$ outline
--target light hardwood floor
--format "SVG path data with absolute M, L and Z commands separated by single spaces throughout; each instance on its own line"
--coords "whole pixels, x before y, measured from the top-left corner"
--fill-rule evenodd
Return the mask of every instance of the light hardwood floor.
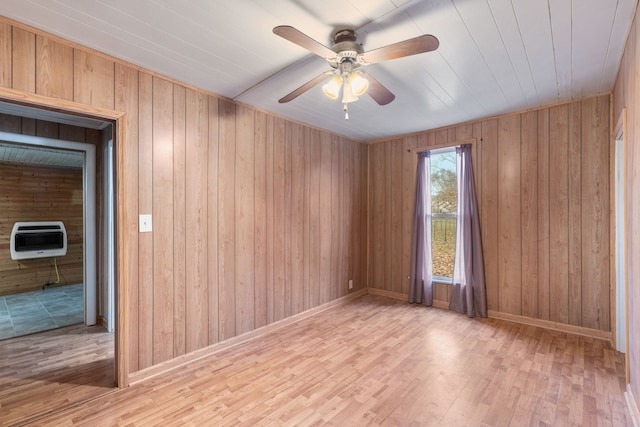
M 44 426 L 183 426 L 265 425 L 408 426 L 629 426 L 624 404 L 624 358 L 603 341 L 491 319 L 476 320 L 441 309 L 431 309 L 371 295 L 366 295 L 250 341 L 155 378 L 42 418 L 32 424 Z
M 0 341 L 0 426 L 15 425 L 36 417 L 53 412 L 114 390 L 113 336 L 100 326 L 86 327 L 81 324 L 44 332 Z

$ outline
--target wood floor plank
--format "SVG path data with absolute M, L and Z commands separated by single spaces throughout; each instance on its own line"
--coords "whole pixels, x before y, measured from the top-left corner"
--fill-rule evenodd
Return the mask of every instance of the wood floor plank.
M 449 426 L 564 425 L 627 425 L 630 420 L 624 410 L 624 358 L 604 341 L 492 319 L 472 319 L 450 311 L 409 304 L 372 295 L 367 295 L 316 314 L 160 376 L 38 420 L 40 426 L 252 425 Z
M 113 335 L 100 326 L 88 327 L 80 324 L 41 333 L 0 341 L 0 426 L 19 425 L 26 420 L 59 410 L 71 405 L 80 403 L 115 390 L 114 381 Z

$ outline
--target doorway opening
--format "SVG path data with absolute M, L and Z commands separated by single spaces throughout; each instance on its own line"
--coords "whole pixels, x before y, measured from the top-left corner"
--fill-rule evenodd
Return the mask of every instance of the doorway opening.
M 96 149 L 95 145 L 83 142 L 78 142 L 0 131 L 0 140 L 5 144 L 6 152 L 30 152 L 35 158 L 37 152 L 41 158 L 47 157 L 56 167 L 56 157 L 65 154 L 76 158 L 81 164 L 82 171 L 81 178 L 81 195 L 76 194 L 72 182 L 69 186 L 72 192 L 67 198 L 61 197 L 63 202 L 68 201 L 72 204 L 79 199 L 82 205 L 82 209 L 67 210 L 69 216 L 65 218 L 59 218 L 67 221 L 66 229 L 78 228 L 78 233 L 69 233 L 70 238 L 73 234 L 79 234 L 81 238 L 79 251 L 76 255 L 81 257 L 82 269 L 82 283 L 68 283 L 75 288 L 68 292 L 63 292 L 73 297 L 82 289 L 83 317 L 82 322 L 89 327 L 97 323 L 98 302 L 97 297 L 97 270 L 96 239 L 97 235 L 96 216 Z M 47 280 L 42 286 L 42 296 L 47 291 L 48 286 L 58 284 L 60 280 L 60 270 L 57 256 L 53 260 L 55 271 L 55 281 L 49 280 L 51 274 L 47 275 Z M 50 199 L 48 207 L 40 206 L 40 212 L 31 213 L 37 218 L 52 219 L 45 209 L 52 210 L 55 202 Z M 50 172 L 49 179 L 54 182 L 51 186 L 61 186 L 66 177 L 58 178 L 63 172 L 58 175 Z M 80 224 L 74 224 L 78 218 L 72 215 L 78 210 L 82 216 Z M 39 279 L 36 265 L 32 277 Z M 13 148 L 7 147 L 6 143 L 13 144 Z M 112 214 L 105 212 L 111 218 Z M 31 333 L 39 331 L 33 329 Z M 54 214 L 60 215 L 60 211 Z
M 115 166 L 115 139 L 117 114 L 104 118 L 82 115 L 78 112 L 49 109 L 47 104 L 14 104 L 11 99 L 5 98 L 7 102 L 0 101 L 0 142 L 32 152 L 47 151 L 51 156 L 59 155 L 80 159 L 81 185 L 72 199 L 81 203 L 81 211 L 78 228 L 75 257 L 80 265 L 80 292 L 82 304 L 82 316 L 80 324 L 0 341 L 3 353 L 13 355 L 0 364 L 0 379 L 11 386 L 0 391 L 0 418 L 19 423 L 36 418 L 41 414 L 59 410 L 113 390 L 121 381 L 116 349 L 119 332 L 117 325 L 118 305 L 115 299 L 118 294 L 115 266 L 116 253 L 115 236 L 116 231 Z M 69 273 L 71 267 L 60 268 L 63 256 L 51 262 L 56 268 L 53 278 L 44 277 L 43 282 L 64 282 L 62 277 L 58 281 L 58 273 Z M 54 285 L 41 292 L 65 288 Z M 13 360 L 21 360 L 20 367 L 11 366 Z M 58 191 L 61 187 L 54 184 L 51 191 Z M 34 402 L 39 409 L 34 412 Z
M 612 218 L 613 248 L 614 259 L 612 269 L 612 274 L 616 279 L 612 281 L 615 299 L 612 303 L 615 315 L 613 322 L 615 349 L 625 353 L 627 383 L 629 379 L 629 361 L 627 348 L 628 342 L 628 295 L 627 272 L 628 259 L 627 254 L 627 225 L 626 202 L 627 197 L 626 176 L 626 110 L 625 108 L 615 129 L 612 150 L 612 202 L 614 206 L 614 214 Z

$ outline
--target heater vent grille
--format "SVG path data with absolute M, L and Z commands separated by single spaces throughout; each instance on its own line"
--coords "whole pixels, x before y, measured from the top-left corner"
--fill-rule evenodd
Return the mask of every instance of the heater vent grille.
M 63 256 L 67 253 L 67 235 L 63 222 L 59 221 L 48 221 L 46 222 L 19 222 L 15 223 L 12 231 L 10 243 L 11 259 L 15 260 Z

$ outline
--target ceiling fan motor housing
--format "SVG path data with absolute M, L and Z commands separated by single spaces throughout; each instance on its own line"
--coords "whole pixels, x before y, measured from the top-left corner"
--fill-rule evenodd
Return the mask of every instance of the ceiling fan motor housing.
M 331 58 L 329 62 L 333 68 L 337 68 L 342 62 L 347 61 L 353 63 L 355 69 L 360 63 L 358 56 L 363 53 L 363 49 L 362 45 L 356 42 L 357 38 L 355 32 L 349 29 L 338 30 L 334 35 L 334 44 L 331 48 L 336 54 L 336 58 Z

